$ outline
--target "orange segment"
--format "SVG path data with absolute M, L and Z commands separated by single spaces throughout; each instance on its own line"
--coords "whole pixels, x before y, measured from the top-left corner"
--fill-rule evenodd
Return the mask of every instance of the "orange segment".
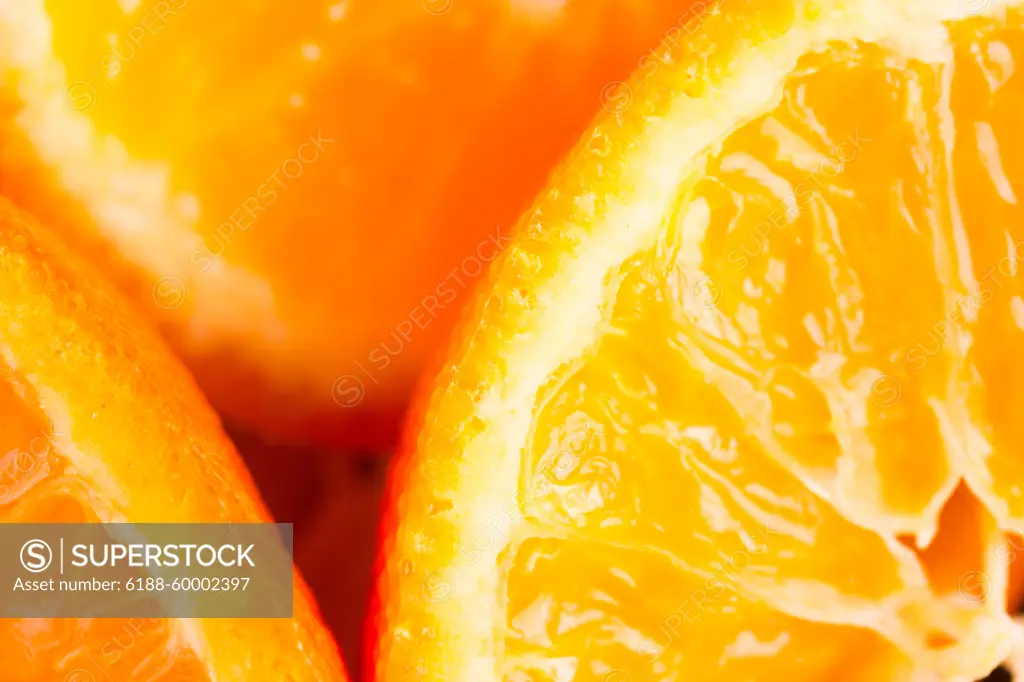
M 0 520 L 7 522 L 270 522 L 269 517 L 238 456 L 189 376 L 154 334 L 136 323 L 123 302 L 70 252 L 5 201 L 0 203 L 0 411 L 5 417 L 0 429 Z M 4 660 L 5 679 L 21 681 L 114 679 L 131 680 L 345 680 L 343 666 L 301 578 L 296 573 L 293 619 L 8 619 L 0 622 L 0 659 Z
M 824 626 L 783 616 L 760 603 L 748 601 L 714 577 L 681 572 L 670 563 L 619 549 L 547 539 L 531 539 L 519 546 L 508 572 L 508 618 L 504 643 L 506 662 L 504 679 L 510 682 L 552 682 L 566 679 L 592 682 L 629 682 L 653 679 L 686 679 L 696 670 L 717 669 L 723 680 L 771 679 L 777 675 L 800 680 L 836 679 L 870 680 L 879 656 L 899 670 L 906 666 L 896 649 L 872 632 L 848 627 Z M 843 659 L 854 650 L 863 656 L 858 662 Z M 565 580 L 566 571 L 573 571 L 574 580 Z
M 696 370 L 681 338 L 665 334 L 663 322 L 674 318 L 661 293 L 649 252 L 623 268 L 611 317 L 612 327 L 578 370 L 539 397 L 532 450 L 537 451 L 537 436 L 558 432 L 564 423 L 589 435 L 584 449 L 562 439 L 546 438 L 547 447 L 524 473 L 527 482 L 537 475 L 552 492 L 524 499 L 524 514 L 538 525 L 568 525 L 588 536 L 668 553 L 684 565 L 709 565 L 759 584 L 765 600 L 782 602 L 800 614 L 814 609 L 824 619 L 840 598 L 878 600 L 898 590 L 924 584 L 924 577 L 903 548 L 849 522 L 744 434 L 744 420 L 719 390 Z M 849 562 L 850 555 L 862 556 L 863 562 Z M 824 592 L 836 591 L 830 599 L 822 599 Z M 576 427 L 582 414 L 587 422 Z
M 666 239 L 667 263 L 676 317 L 694 317 L 681 343 L 729 385 L 725 393 L 749 422 L 771 413 L 771 426 L 760 436 L 777 456 L 787 458 L 841 505 L 853 498 L 861 521 L 897 532 L 928 533 L 943 497 L 948 495 L 955 477 L 942 438 L 943 423 L 953 420 L 946 399 L 950 385 L 949 345 L 910 382 L 898 363 L 918 341 L 925 341 L 947 306 L 945 291 L 952 282 L 951 235 L 942 222 L 945 209 L 934 197 L 941 166 L 929 151 L 939 132 L 926 114 L 938 102 L 934 67 L 871 45 L 838 48 L 800 60 L 775 110 L 742 126 L 713 154 Z M 891 384 L 899 389 L 898 401 L 884 392 Z M 913 486 L 903 483 L 905 471 L 915 471 Z M 913 446 L 902 436 L 908 429 L 917 435 Z
M 1012 236 L 1014 166 L 996 161 L 1024 147 L 1014 101 L 1024 90 L 1014 71 L 1024 33 L 1024 8 L 1018 0 L 967 3 L 951 1 L 740 2 L 709 15 L 699 35 L 672 54 L 672 67 L 629 84 L 645 93 L 626 114 L 600 119 L 520 223 L 514 242 L 498 262 L 430 393 L 425 393 L 392 477 L 372 652 L 379 680 L 566 680 L 701 679 L 959 680 L 983 678 L 1023 640 L 1005 611 L 1011 548 L 1003 533 L 1018 532 L 1009 416 L 994 398 L 1021 394 L 1011 374 L 993 372 L 995 347 L 1012 362 L 1015 327 L 1012 298 L 953 324 L 947 317 L 969 291 L 976 241 L 999 260 Z M 982 145 L 964 107 L 991 105 L 991 137 Z M 999 186 L 971 204 L 960 199 L 967 179 Z M 964 81 L 991 87 L 968 95 Z M 668 646 L 664 623 L 681 634 Z
M 629 110 L 634 94 L 617 88 L 634 71 L 657 72 L 670 45 L 686 38 L 709 3 L 687 0 L 510 2 L 506 0 L 310 0 L 224 4 L 183 0 L 118 1 L 24 0 L 0 9 L 0 70 L 16 96 L 7 128 L 0 190 L 63 231 L 115 277 L 142 311 L 160 324 L 216 406 L 232 420 L 278 437 L 390 449 L 411 386 L 492 260 L 508 243 L 509 228 L 598 110 Z
M 1024 193 L 1024 166 L 1017 154 L 1024 125 L 1024 75 L 1015 70 L 1024 56 L 1024 35 L 996 22 L 978 22 L 958 30 L 957 71 L 951 82 L 950 108 L 958 131 L 955 146 L 950 150 L 952 191 L 963 222 L 959 228 L 969 247 L 959 265 L 962 288 L 955 306 L 938 323 L 958 334 L 971 333 L 967 359 L 971 378 L 970 391 L 972 414 L 980 436 L 972 442 L 971 456 L 985 461 L 986 471 L 977 470 L 976 488 L 999 513 L 1013 518 L 1017 530 L 1024 519 L 1024 496 L 1020 483 L 1024 474 L 1018 453 L 1024 442 L 1019 416 L 1024 404 L 1019 386 L 1024 373 L 1018 361 L 1024 348 L 1024 282 L 1018 273 L 1024 256 L 1024 211 L 1019 202 Z

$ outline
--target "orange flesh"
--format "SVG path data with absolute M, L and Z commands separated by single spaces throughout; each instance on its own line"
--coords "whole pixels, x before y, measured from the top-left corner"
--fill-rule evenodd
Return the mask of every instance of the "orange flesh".
M 151 332 L 137 325 L 125 307 L 88 268 L 5 201 L 0 204 L 0 415 L 0 522 L 270 522 L 269 516 L 240 460 L 186 373 Z M 321 623 L 302 579 L 295 575 L 293 619 L 163 619 L 155 618 L 5 619 L 0 622 L 0 651 L 4 680 L 80 682 L 96 679 L 141 680 L 305 680 L 346 680 L 336 648 Z
M 551 682 L 562 679 L 625 682 L 653 679 L 684 679 L 695 671 L 724 670 L 722 679 L 755 680 L 795 676 L 799 679 L 871 679 L 879 656 L 896 658 L 893 650 L 874 633 L 854 628 L 814 624 L 784 616 L 759 603 L 737 595 L 716 577 L 700 578 L 680 573 L 669 561 L 641 552 L 579 542 L 533 539 L 520 546 L 509 572 L 509 616 L 504 648 L 508 661 L 504 679 L 510 682 Z M 563 579 L 570 569 L 574 580 Z
M 1015 471 L 1019 387 L 1004 367 L 1021 332 L 1012 313 L 1015 279 L 983 306 L 974 354 L 957 358 L 957 340 L 937 329 L 956 299 L 958 245 L 980 280 L 1020 239 L 1021 209 L 997 195 L 994 184 L 1019 196 L 1024 187 L 1024 165 L 999 161 L 1024 146 L 1023 73 L 985 92 L 964 92 L 998 73 L 1009 75 L 1024 52 L 1024 33 L 1001 38 L 979 29 L 975 41 L 963 41 L 951 86 L 957 130 L 971 130 L 970 120 L 990 125 L 996 140 L 946 139 L 922 111 L 940 103 L 933 68 L 900 62 L 867 45 L 805 60 L 806 75 L 791 79 L 778 111 L 744 126 L 709 160 L 704 179 L 685 197 L 693 214 L 677 216 L 656 250 L 623 264 L 609 330 L 584 364 L 538 402 L 534 463 L 567 450 L 551 433 L 564 424 L 589 423 L 597 454 L 562 472 L 550 464 L 543 473 L 552 492 L 528 503 L 524 514 L 542 528 L 570 529 L 607 545 L 640 549 L 632 562 L 615 553 L 610 565 L 641 590 L 672 582 L 640 579 L 644 564 L 666 555 L 683 567 L 708 566 L 737 573 L 775 607 L 823 620 L 834 618 L 839 600 L 879 600 L 901 587 L 893 548 L 869 531 L 857 529 L 764 452 L 765 445 L 750 437 L 763 398 L 770 399 L 771 427 L 763 443 L 793 458 L 792 467 L 849 505 L 846 516 L 875 528 L 932 533 L 934 500 L 947 497 L 953 474 L 939 421 L 957 418 L 950 376 L 977 367 L 970 396 L 983 409 L 970 417 L 990 434 L 995 495 L 1014 504 L 1010 488 L 1024 481 Z M 786 656 L 776 632 L 745 627 L 723 623 L 722 634 L 705 638 L 707 621 L 687 631 L 698 655 L 682 648 L 635 679 L 714 668 L 728 679 L 770 679 L 773 673 L 761 657 Z M 575 680 L 601 679 L 602 670 L 623 667 L 615 652 L 637 651 L 636 640 L 654 647 L 659 631 L 635 604 L 615 600 L 595 610 L 628 621 L 599 638 L 558 640 L 576 658 L 585 650 L 589 672 L 576 671 Z M 954 525 L 921 554 L 934 586 L 955 596 L 963 575 L 984 566 L 979 525 L 958 536 Z M 553 550 L 547 577 L 529 570 L 509 575 L 522 600 L 537 591 L 558 603 L 562 592 L 580 589 L 550 576 L 581 574 L 589 562 Z M 944 161 L 928 150 L 939 139 L 975 162 L 957 161 L 953 181 L 968 240 L 962 244 L 943 218 L 950 208 L 928 197 L 942 190 Z M 798 624 L 778 626 L 782 641 L 816 649 L 827 662 L 857 649 L 849 633 L 837 636 L 832 651 L 820 628 L 808 627 L 803 645 Z M 705 221 L 698 277 L 688 265 L 683 225 Z M 825 194 L 800 195 L 799 183 L 838 171 Z M 537 627 L 555 628 L 563 613 L 552 605 L 531 614 Z M 518 611 L 509 609 L 508 656 L 518 658 Z M 873 369 L 892 378 L 900 399 L 888 405 L 887 383 L 864 382 Z M 852 397 L 854 402 L 837 437 L 833 410 Z M 758 651 L 728 659 L 733 636 L 745 630 L 754 635 L 732 651 Z M 581 580 L 594 600 L 601 591 L 601 568 L 593 581 Z M 1004 61 L 977 64 L 970 52 L 996 53 Z M 609 624 L 591 614 L 577 632 Z M 824 679 L 812 665 L 799 679 Z M 700 615 L 704 604 L 678 600 Z M 536 475 L 535 465 L 526 467 L 524 481 Z M 999 97 L 1004 88 L 1018 97 Z
M 1024 145 L 1024 14 L 1012 8 L 998 20 L 972 18 L 949 28 L 955 48 L 952 63 L 933 63 L 866 42 L 835 43 L 800 60 L 773 110 L 741 124 L 697 162 L 697 180 L 679 184 L 652 243 L 625 259 L 604 278 L 605 299 L 594 340 L 578 357 L 552 370 L 533 401 L 516 497 L 490 520 L 473 498 L 496 485 L 470 456 L 491 456 L 495 472 L 519 445 L 473 451 L 470 444 L 517 428 L 522 388 L 512 382 L 532 370 L 505 359 L 546 333 L 557 344 L 556 327 L 516 330 L 556 305 L 538 296 L 518 309 L 513 287 L 528 290 L 527 272 L 546 283 L 599 250 L 600 237 L 642 228 L 633 223 L 597 228 L 624 198 L 661 179 L 627 125 L 601 122 L 520 228 L 519 255 L 506 257 L 465 338 L 455 346 L 405 460 L 395 469 L 393 504 L 407 516 L 384 545 L 392 563 L 381 579 L 377 673 L 384 680 L 487 667 L 491 651 L 443 634 L 444 627 L 473 629 L 473 604 L 495 579 L 494 679 L 626 682 L 645 680 L 910 680 L 912 672 L 984 676 L 1009 650 L 988 634 L 1006 626 L 1007 569 L 1014 546 L 1002 537 L 1024 522 L 1017 373 L 1024 319 L 1020 276 Z M 666 80 L 663 100 L 703 95 L 699 77 L 689 92 L 679 85 L 697 50 L 679 58 L 678 80 Z M 652 148 L 672 122 L 651 93 Z M 443 424 L 446 417 L 486 410 L 474 430 Z M 418 579 L 438 614 L 394 590 L 414 589 Z M 476 566 L 493 546 L 498 564 L 493 575 Z M 415 511 L 424 498 L 446 500 L 428 516 Z M 588 308 L 553 313 L 566 327 Z M 725 11 L 754 16 L 751 2 Z M 419 542 L 430 527 L 434 543 Z
M 495 255 L 506 246 L 509 228 L 598 109 L 629 106 L 613 88 L 633 71 L 659 69 L 659 57 L 682 36 L 693 1 L 508 2 L 496 0 L 444 3 L 432 12 L 417 0 L 212 3 L 178 0 L 145 0 L 127 14 L 116 0 L 46 0 L 42 21 L 52 23 L 52 52 L 70 87 L 52 103 L 68 114 L 58 130 L 33 132 L 33 145 L 64 150 L 56 141 L 84 122 L 139 165 L 133 172 L 107 179 L 107 162 L 91 159 L 74 173 L 58 166 L 41 175 L 32 159 L 14 156 L 0 190 L 70 234 L 133 294 L 142 310 L 161 324 L 218 408 L 231 419 L 278 436 L 354 446 L 390 447 L 410 387 Z M 32 129 L 32 102 L 12 106 L 19 128 Z M 171 197 L 154 215 L 145 200 L 158 193 L 165 177 Z

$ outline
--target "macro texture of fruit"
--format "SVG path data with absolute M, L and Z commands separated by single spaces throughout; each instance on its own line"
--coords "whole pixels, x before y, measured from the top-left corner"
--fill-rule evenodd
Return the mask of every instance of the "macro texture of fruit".
M 983 677 L 1009 655 L 1021 637 L 1004 605 L 1024 526 L 1024 373 L 1024 155 L 1024 4 L 1017 0 L 728 0 L 706 14 L 699 29 L 671 55 L 671 66 L 627 82 L 633 105 L 597 121 L 522 220 L 454 339 L 444 369 L 418 407 L 390 482 L 371 652 L 378 681 L 641 682 L 648 680 L 971 680 Z
M 60 229 L 79 251 L 90 254 L 176 347 L 224 417 L 278 439 L 375 450 L 392 447 L 411 386 L 486 268 L 508 244 L 509 229 L 598 110 L 624 111 L 633 97 L 618 85 L 634 71 L 658 71 L 670 48 L 683 40 L 695 14 L 695 0 L 378 0 L 219 2 L 188 0 L 9 0 L 0 3 L 0 82 L 10 85 L 1 104 L 0 191 Z
M 0 521 L 8 523 L 155 522 L 167 523 L 266 522 L 271 521 L 239 457 L 188 373 L 154 332 L 138 324 L 126 302 L 58 240 L 0 198 Z M 205 682 L 214 680 L 345 682 L 345 673 L 337 651 L 300 576 L 296 572 L 293 619 L 0 619 L 0 678 L 8 682 L 83 682 L 101 679 Z

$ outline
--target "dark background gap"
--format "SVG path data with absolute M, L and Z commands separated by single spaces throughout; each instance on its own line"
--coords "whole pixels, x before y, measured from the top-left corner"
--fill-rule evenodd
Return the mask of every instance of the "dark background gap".
M 1009 671 L 1002 666 L 997 668 L 986 678 L 981 682 L 1012 682 L 1013 678 Z
M 362 679 L 362 629 L 372 582 L 372 569 L 376 548 L 376 537 L 388 458 L 374 455 L 360 456 L 312 451 L 269 444 L 250 434 L 232 430 L 230 436 L 247 464 L 267 505 L 277 521 L 294 524 L 295 561 L 317 599 L 325 622 L 337 639 L 352 680 Z

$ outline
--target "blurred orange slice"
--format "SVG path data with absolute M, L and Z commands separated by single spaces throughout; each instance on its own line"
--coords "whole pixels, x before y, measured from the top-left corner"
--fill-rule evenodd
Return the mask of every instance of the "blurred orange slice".
M 0 97 L 1 190 L 88 252 L 171 340 L 217 408 L 231 420 L 276 438 L 376 449 L 391 448 L 413 382 L 490 263 L 507 245 L 509 228 L 598 109 L 628 109 L 631 98 L 617 86 L 633 72 L 662 69 L 660 60 L 696 12 L 693 0 L 590 0 L 364 0 L 222 3 L 191 0 L 21 0 L 0 4 L 0 83 L 8 83 L 6 105 Z
M 379 680 L 640 682 L 648 680 L 969 680 L 983 677 L 1009 655 L 1019 634 L 1004 610 L 1011 547 L 1003 534 L 1024 527 L 1024 470 L 1021 466 L 1024 347 L 1024 215 L 1018 198 L 1024 195 L 1024 7 L 1019 1 L 849 0 L 834 2 L 732 0 L 709 14 L 697 35 L 672 54 L 672 67 L 627 84 L 635 104 L 592 128 L 519 226 L 422 406 L 392 476 L 372 651 Z
M 138 325 L 121 299 L 61 244 L 0 198 L 0 429 L 0 522 L 165 522 L 170 523 L 267 522 L 269 517 L 241 461 L 186 371 L 153 333 Z M 249 680 L 343 682 L 346 678 L 338 653 L 301 578 L 296 574 L 293 619 L 0 619 L 0 658 L 5 682 L 118 680 L 185 681 Z

